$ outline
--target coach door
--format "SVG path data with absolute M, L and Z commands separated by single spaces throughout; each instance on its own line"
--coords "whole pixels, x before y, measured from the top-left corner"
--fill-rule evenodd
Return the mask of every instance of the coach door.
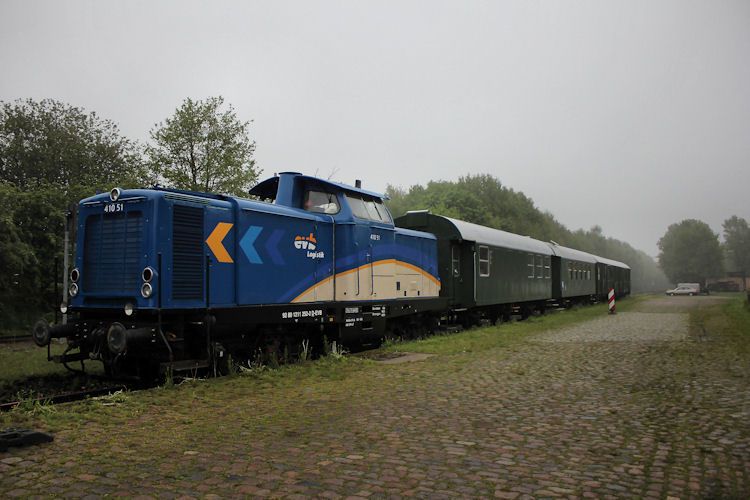
M 561 273 L 562 265 L 562 261 L 561 257 L 553 255 L 551 256 L 552 270 L 552 297 L 556 299 L 562 298 L 563 294 L 563 288 L 562 271 Z

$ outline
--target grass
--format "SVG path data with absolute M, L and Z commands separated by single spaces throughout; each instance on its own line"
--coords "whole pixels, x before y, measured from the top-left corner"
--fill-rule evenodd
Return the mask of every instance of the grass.
M 383 350 L 387 352 L 415 352 L 447 355 L 454 354 L 477 352 L 490 349 L 506 347 L 533 333 L 557 329 L 606 315 L 608 310 L 606 304 L 597 304 L 548 314 L 544 316 L 532 317 L 524 321 L 477 328 L 452 334 L 437 335 L 423 339 L 405 342 L 390 342 Z M 641 295 L 618 301 L 617 306 L 617 312 L 626 312 L 650 296 Z
M 235 404 L 249 397 L 258 398 L 274 409 L 280 400 L 297 398 L 306 399 L 313 397 L 325 400 L 347 387 L 352 391 L 363 391 L 372 382 L 372 376 L 382 367 L 371 360 L 355 356 L 340 356 L 340 349 L 329 346 L 330 354 L 318 360 L 281 365 L 273 369 L 260 365 L 218 379 L 206 380 L 189 380 L 179 384 L 168 384 L 158 389 L 129 394 L 114 401 L 100 399 L 60 406 L 54 414 L 15 412 L 7 416 L 0 415 L 0 427 L 31 420 L 36 421 L 51 430 L 87 422 L 98 422 L 103 425 L 112 419 L 125 422 L 159 408 L 171 411 L 178 406 L 196 404 L 220 407 L 230 401 Z M 420 352 L 447 355 L 476 352 L 505 347 L 521 340 L 529 334 L 571 325 L 607 314 L 606 305 L 599 304 L 532 318 L 525 321 L 474 329 L 453 334 L 433 336 L 422 340 L 398 343 L 382 348 L 386 352 Z M 3 357 L 0 361 L 4 375 L 18 377 L 22 374 L 49 373 L 63 367 L 46 361 L 46 349 L 34 348 L 22 354 L 6 357 L 15 367 L 2 366 Z M 633 297 L 618 303 L 618 311 L 628 311 L 644 298 Z M 410 369 L 390 367 L 391 370 Z
M 67 459 L 79 463 L 66 469 L 72 478 L 78 473 L 103 474 L 124 471 L 131 482 L 139 472 L 151 472 L 167 481 L 199 481 L 191 478 L 191 472 L 204 472 L 195 460 L 205 460 L 225 468 L 215 475 L 220 479 L 238 461 L 262 465 L 266 457 L 291 457 L 290 453 L 309 454 L 311 461 L 305 466 L 314 467 L 320 449 L 327 450 L 326 460 L 356 452 L 367 443 L 393 438 L 393 446 L 401 446 L 399 440 L 408 435 L 409 420 L 382 425 L 383 418 L 400 418 L 400 401 L 411 397 L 410 386 L 437 391 L 450 376 L 449 372 L 473 357 L 462 352 L 490 351 L 487 356 L 515 356 L 516 348 L 505 348 L 533 333 L 560 328 L 606 315 L 606 305 L 595 305 L 534 318 L 529 321 L 499 325 L 385 347 L 385 351 L 417 351 L 441 354 L 423 362 L 387 366 L 354 356 L 339 358 L 331 356 L 272 369 L 260 366 L 219 379 L 193 380 L 142 392 L 119 393 L 109 396 L 55 407 L 50 411 L 42 405 L 30 405 L 0 417 L 0 427 L 27 427 L 59 432 L 54 447 L 43 453 L 40 465 L 57 471 Z M 738 298 L 690 311 L 692 326 L 703 324 L 711 335 L 726 335 L 744 349 L 750 348 L 750 309 Z M 723 342 L 685 343 L 675 343 L 676 350 L 685 350 L 685 370 L 700 369 L 705 364 L 718 367 L 726 359 Z M 374 397 L 384 405 L 365 409 L 372 425 L 347 431 L 345 443 L 340 437 L 341 425 L 356 416 L 362 402 Z M 652 397 L 669 398 L 672 394 L 657 386 L 632 396 L 647 400 Z M 618 302 L 618 312 L 636 309 L 645 297 L 635 297 Z M 520 362 L 509 366 L 510 375 L 529 376 L 532 369 Z M 671 358 L 653 355 L 653 363 L 674 362 Z M 424 418 L 441 418 L 425 407 Z M 698 356 L 704 349 L 716 351 L 706 353 L 709 364 Z M 398 430 L 383 438 L 382 427 Z M 750 358 L 750 353 L 745 351 L 735 365 Z M 703 432 L 702 427 L 692 431 L 679 428 L 680 432 Z M 683 387 L 679 376 L 672 385 Z M 459 430 L 463 420 L 450 428 Z M 658 418 L 653 425 L 663 425 Z
M 696 308 L 690 312 L 690 320 L 691 326 L 696 332 L 704 330 L 709 337 L 719 335 L 729 341 L 733 349 L 745 354 L 750 354 L 750 305 L 747 300 L 746 293 L 723 293 L 718 295 L 733 298 L 723 303 L 712 307 Z
M 24 343 L 20 344 L 0 344 L 0 384 L 26 378 L 66 373 L 65 368 L 61 365 L 47 360 L 47 349 L 38 347 L 33 344 Z M 66 345 L 53 342 L 51 350 L 53 355 L 63 353 Z

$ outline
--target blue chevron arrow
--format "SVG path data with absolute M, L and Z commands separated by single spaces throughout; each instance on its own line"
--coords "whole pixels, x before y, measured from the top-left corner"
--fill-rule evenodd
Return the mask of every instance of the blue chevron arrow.
M 284 259 L 278 249 L 278 244 L 285 232 L 284 230 L 278 229 L 273 231 L 272 235 L 268 239 L 264 246 L 273 261 L 275 265 L 284 265 L 285 263 Z
M 240 241 L 240 246 L 251 264 L 262 264 L 263 261 L 254 246 L 255 241 L 263 230 L 263 228 L 258 226 L 250 226 Z

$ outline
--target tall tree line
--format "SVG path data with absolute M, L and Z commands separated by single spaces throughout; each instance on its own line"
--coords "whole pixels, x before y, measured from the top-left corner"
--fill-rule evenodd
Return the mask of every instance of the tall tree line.
M 631 267 L 631 279 L 633 292 L 663 290 L 670 284 L 655 261 L 645 253 L 624 242 L 604 235 L 601 227 L 595 226 L 588 230 L 571 231 L 555 219 L 551 213 L 539 210 L 531 199 L 523 194 L 505 186 L 495 177 L 485 174 L 464 176 L 455 181 L 431 181 L 425 186 L 417 185 L 406 189 L 388 186 L 389 206 L 394 216 L 399 216 L 409 210 L 428 209 L 435 213 L 535 238 L 544 241 L 554 241 L 560 244 L 626 263 Z

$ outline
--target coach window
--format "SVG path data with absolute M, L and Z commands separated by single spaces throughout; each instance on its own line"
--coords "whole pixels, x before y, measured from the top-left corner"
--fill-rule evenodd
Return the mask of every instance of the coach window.
M 527 263 L 528 271 L 528 278 L 534 278 L 534 255 L 532 254 L 528 254 L 528 265 Z
M 337 198 L 335 194 L 312 190 L 308 190 L 305 195 L 305 199 L 304 206 L 305 210 L 316 213 L 335 214 L 340 211 L 340 207 Z
M 451 249 L 452 264 L 452 268 L 453 276 L 458 277 L 460 276 L 460 250 L 457 245 L 453 245 Z M 480 251 L 481 253 L 481 248 Z
M 570 261 L 568 264 L 569 280 L 573 281 L 573 275 L 574 277 L 573 270 L 573 265 Z
M 543 256 L 537 254 L 536 259 L 536 276 L 538 279 L 542 279 L 544 275 L 543 272 Z
M 490 275 L 490 254 L 488 246 L 479 246 L 479 273 L 480 277 L 486 277 Z
M 550 260 L 551 260 L 550 256 L 545 256 L 544 259 L 544 277 L 547 279 L 551 278 L 551 271 Z

